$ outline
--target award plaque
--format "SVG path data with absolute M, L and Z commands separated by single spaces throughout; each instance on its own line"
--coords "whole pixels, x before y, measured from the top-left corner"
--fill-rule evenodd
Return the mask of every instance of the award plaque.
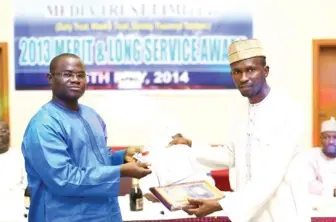
M 171 211 L 181 210 L 186 207 L 194 207 L 189 205 L 188 199 L 216 199 L 218 200 L 224 197 L 223 193 L 214 186 L 206 181 L 198 181 L 194 182 L 191 182 L 175 184 L 159 187 L 154 187 L 149 189 L 158 199 L 163 204 Z

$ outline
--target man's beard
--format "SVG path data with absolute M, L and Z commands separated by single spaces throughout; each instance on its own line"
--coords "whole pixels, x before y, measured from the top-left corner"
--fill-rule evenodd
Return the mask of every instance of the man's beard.
M 9 145 L 9 138 L 5 136 L 0 136 L 0 147 L 4 147 Z
M 7 143 L 0 143 L 0 154 L 3 153 L 7 152 L 9 149 L 9 144 Z
M 327 148 L 323 148 L 323 151 L 327 156 L 332 157 L 336 157 L 336 146 L 332 145 L 329 146 L 325 147 Z

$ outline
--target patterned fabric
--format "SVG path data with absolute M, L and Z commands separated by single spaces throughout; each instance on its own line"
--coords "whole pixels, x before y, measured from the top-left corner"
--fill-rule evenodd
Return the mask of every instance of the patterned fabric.
M 253 140 L 257 140 L 259 139 L 254 137 L 256 136 L 254 135 L 256 124 L 255 124 L 257 109 L 258 111 L 258 105 L 249 104 L 248 120 L 247 135 L 246 155 L 246 182 L 250 181 L 252 176 L 251 171 L 251 151 L 253 144 Z

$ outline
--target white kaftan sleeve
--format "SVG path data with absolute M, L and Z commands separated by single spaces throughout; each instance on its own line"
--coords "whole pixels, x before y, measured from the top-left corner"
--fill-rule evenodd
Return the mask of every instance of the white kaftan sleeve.
M 210 168 L 214 170 L 217 169 L 221 169 L 230 168 L 234 167 L 234 145 L 233 143 L 229 143 L 224 145 L 213 147 L 205 143 L 203 143 L 199 141 L 194 141 L 193 139 L 192 144 L 192 149 L 193 147 L 195 157 L 197 162 L 202 165 Z

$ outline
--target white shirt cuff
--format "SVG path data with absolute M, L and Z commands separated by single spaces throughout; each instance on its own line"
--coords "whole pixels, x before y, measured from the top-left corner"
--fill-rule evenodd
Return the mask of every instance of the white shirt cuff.
M 210 145 L 199 140 L 192 140 L 191 148 L 198 149 L 202 149 L 210 147 Z
M 229 205 L 230 207 L 229 199 L 228 197 L 230 196 L 230 192 L 225 192 L 225 197 L 220 200 L 219 201 L 220 207 L 221 205 L 223 215 L 228 216 L 229 216 L 227 210 L 228 212 Z

